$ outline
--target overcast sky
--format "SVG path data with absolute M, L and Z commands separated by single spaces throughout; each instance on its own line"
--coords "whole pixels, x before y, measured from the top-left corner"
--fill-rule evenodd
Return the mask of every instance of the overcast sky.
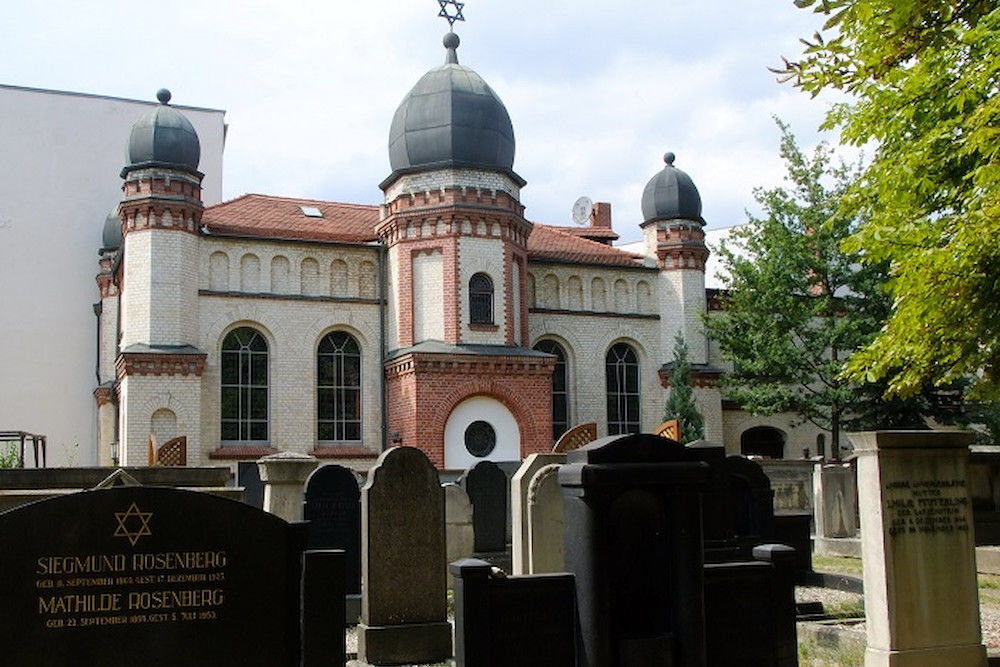
M 639 238 L 641 189 L 662 166 L 662 154 L 669 149 L 699 188 L 710 228 L 744 222 L 744 209 L 753 208 L 752 188 L 779 184 L 783 172 L 772 114 L 789 122 L 805 147 L 818 142 L 817 128 L 829 104 L 777 83 L 767 68 L 802 52 L 797 38 L 812 34 L 820 21 L 788 0 L 618 0 L 610 3 L 591 0 L 467 0 L 464 23 L 458 23 L 460 63 L 475 69 L 507 104 L 518 142 L 514 168 L 529 183 L 521 193 L 530 221 L 569 225 L 572 204 L 580 195 L 612 203 L 615 228 L 625 241 Z M 387 135 L 394 109 L 423 73 L 444 61 L 441 39 L 448 28 L 436 0 L 295 0 L 49 1 L 9 3 L 0 26 L 0 83 L 153 100 L 158 87 L 170 87 L 176 104 L 225 109 L 229 129 L 224 161 L 224 198 L 248 192 L 378 204 L 378 183 L 388 174 Z

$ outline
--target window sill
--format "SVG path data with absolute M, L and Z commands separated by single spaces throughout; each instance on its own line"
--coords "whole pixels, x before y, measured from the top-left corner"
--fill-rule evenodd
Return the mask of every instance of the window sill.
M 468 326 L 471 331 L 488 332 L 495 332 L 499 330 L 499 325 L 493 324 L 474 324 L 470 323 Z
M 278 453 L 278 450 L 267 445 L 257 445 L 234 444 L 230 445 L 222 445 L 208 454 L 209 459 L 216 460 L 255 459 Z
M 322 443 L 315 447 L 310 453 L 314 457 L 322 459 L 351 459 L 368 458 L 373 459 L 378 457 L 379 453 L 371 450 L 363 445 L 359 444 L 346 444 Z

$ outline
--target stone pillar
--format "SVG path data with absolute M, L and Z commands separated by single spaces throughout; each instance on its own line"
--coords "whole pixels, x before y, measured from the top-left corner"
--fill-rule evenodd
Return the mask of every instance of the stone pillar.
M 858 460 L 858 477 L 867 633 L 866 667 L 986 666 L 987 661 L 981 633 L 971 501 L 967 481 L 971 434 L 957 431 L 882 431 L 850 435 Z
M 264 485 L 264 500 L 263 509 L 290 522 L 302 520 L 305 482 L 314 469 L 319 465 L 319 460 L 312 456 L 290 452 L 280 452 L 257 460 L 261 480 Z

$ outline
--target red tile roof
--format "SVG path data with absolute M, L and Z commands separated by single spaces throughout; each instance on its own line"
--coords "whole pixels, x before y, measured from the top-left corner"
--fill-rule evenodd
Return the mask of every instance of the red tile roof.
M 240 197 L 206 208 L 201 222 L 212 234 L 229 234 L 266 239 L 272 238 L 323 241 L 364 242 L 377 240 L 374 228 L 379 218 L 379 207 L 375 205 L 348 204 L 304 199 L 287 198 L 256 194 L 247 194 Z M 308 217 L 301 210 L 301 206 L 314 207 L 322 212 L 323 218 Z
M 350 204 L 255 194 L 248 194 L 206 208 L 201 222 L 210 234 L 233 235 L 262 239 L 284 239 L 357 243 L 376 241 L 377 237 L 374 230 L 379 218 L 379 207 L 375 205 Z M 528 254 L 530 260 L 564 262 L 617 266 L 641 266 L 638 256 L 580 236 L 598 231 L 588 228 L 557 227 L 536 223 L 528 240 Z M 302 206 L 318 208 L 322 213 L 322 218 L 306 216 L 301 210 Z
M 536 223 L 528 241 L 528 260 L 564 262 L 618 266 L 642 266 L 639 256 L 615 248 L 598 242 L 576 236 L 569 228 L 556 227 Z

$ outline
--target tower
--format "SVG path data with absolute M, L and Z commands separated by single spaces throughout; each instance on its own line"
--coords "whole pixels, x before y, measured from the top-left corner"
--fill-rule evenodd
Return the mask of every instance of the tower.
M 705 424 L 706 439 L 722 442 L 721 397 L 718 387 L 721 370 L 708 365 L 708 344 L 701 321 L 706 311 L 705 280 L 705 267 L 709 252 L 705 244 L 704 223 L 700 194 L 691 178 L 684 172 L 674 166 L 675 155 L 669 152 L 664 155 L 665 167 L 649 180 L 643 191 L 641 206 L 644 221 L 642 225 L 647 255 L 656 257 L 660 271 L 658 292 L 661 321 L 661 350 L 666 354 L 673 350 L 676 334 L 682 334 L 689 348 L 695 397 Z M 668 386 L 673 360 L 666 362 L 660 369 L 661 384 Z
M 550 381 L 554 358 L 523 347 L 527 342 L 527 305 L 525 297 L 528 237 L 533 226 L 524 217 L 519 195 L 526 182 L 513 171 L 515 144 L 511 120 L 501 100 L 476 72 L 458 63 L 459 37 L 451 32 L 444 38 L 445 64 L 426 73 L 401 102 L 394 115 L 389 138 L 390 176 L 380 184 L 386 198 L 376 231 L 387 248 L 387 387 L 388 429 L 401 443 L 422 447 L 438 467 L 463 468 L 478 459 L 509 460 L 551 448 Z
M 128 163 L 121 172 L 123 197 L 119 208 L 122 230 L 120 333 L 120 352 L 116 364 L 119 386 L 121 463 L 131 465 L 145 463 L 147 436 L 155 431 L 160 441 L 182 433 L 194 435 L 200 432 L 200 379 L 207 356 L 196 347 L 198 323 L 199 229 L 203 207 L 201 198 L 200 145 L 197 134 L 187 117 L 169 106 L 170 92 L 162 89 L 156 94 L 160 104 L 137 121 L 131 131 L 128 148 Z

